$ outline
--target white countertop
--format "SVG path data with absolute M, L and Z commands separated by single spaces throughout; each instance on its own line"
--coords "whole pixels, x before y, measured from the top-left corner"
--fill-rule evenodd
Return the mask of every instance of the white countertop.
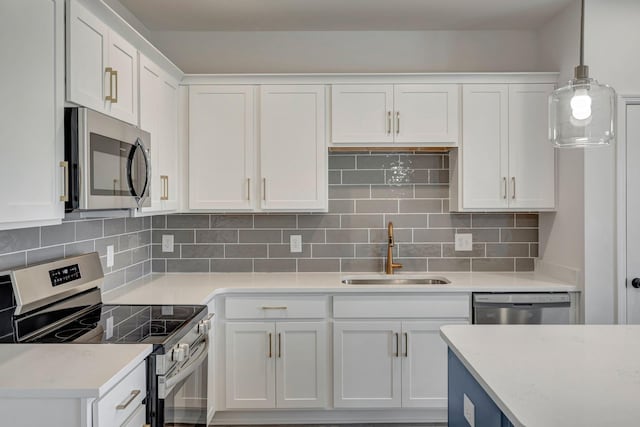
M 0 344 L 0 397 L 21 398 L 98 398 L 102 396 L 116 384 L 130 371 L 145 359 L 152 350 L 152 346 L 146 344 Z
M 346 285 L 341 282 L 344 277 L 374 278 L 384 276 L 379 274 L 311 273 L 179 273 L 153 274 L 123 287 L 105 293 L 102 298 L 106 303 L 153 304 L 206 304 L 217 294 L 228 293 L 351 293 L 365 291 L 369 293 L 388 292 L 408 293 L 449 292 L 541 292 L 562 291 L 567 292 L 578 291 L 577 287 L 535 272 L 517 273 L 447 273 L 395 274 L 400 277 L 444 276 L 452 282 L 446 285 Z
M 640 390 L 640 326 L 614 325 L 591 325 L 505 326 L 483 325 L 461 326 L 443 326 L 441 334 L 452 350 L 503 412 L 516 427 L 574 427 L 635 426 L 640 424 L 640 406 L 637 401 Z

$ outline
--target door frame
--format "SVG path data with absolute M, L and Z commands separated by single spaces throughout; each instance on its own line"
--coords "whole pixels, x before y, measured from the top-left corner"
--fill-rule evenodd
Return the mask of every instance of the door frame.
M 616 191 L 617 195 L 616 199 L 617 233 L 617 275 L 616 279 L 617 323 L 622 324 L 627 324 L 627 297 L 626 293 L 627 265 L 627 187 L 626 183 L 627 177 L 627 170 L 626 166 L 627 156 L 626 120 L 627 106 L 632 105 L 640 105 L 640 95 L 619 95 L 617 102 L 617 110 L 618 118 L 616 144 L 616 154 L 617 174 L 616 181 L 617 187 Z

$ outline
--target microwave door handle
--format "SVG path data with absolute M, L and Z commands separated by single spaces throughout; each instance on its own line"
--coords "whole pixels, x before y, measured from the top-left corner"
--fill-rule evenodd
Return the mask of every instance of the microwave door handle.
M 134 148 L 130 152 L 128 157 L 127 174 L 127 178 L 130 191 L 136 199 L 139 207 L 143 204 L 149 193 L 149 184 L 151 177 L 151 171 L 149 157 L 146 148 L 140 138 L 137 138 Z M 142 191 L 138 194 L 133 183 L 132 169 L 135 153 L 139 149 L 143 156 L 145 167 L 145 182 Z
M 164 384 L 164 396 L 168 395 L 176 385 L 188 377 L 203 363 L 208 354 L 208 340 L 206 338 L 202 340 L 198 350 L 194 351 L 193 354 L 197 354 L 197 356 L 190 356 L 188 364 L 178 371 L 179 372 L 167 378 Z

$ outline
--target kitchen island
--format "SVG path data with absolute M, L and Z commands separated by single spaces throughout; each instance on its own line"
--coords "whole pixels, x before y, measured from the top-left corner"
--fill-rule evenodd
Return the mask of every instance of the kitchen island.
M 472 325 L 442 326 L 441 335 L 449 347 L 449 427 L 476 426 L 557 427 L 578 426 L 582 427 L 623 426 L 639 425 L 640 409 L 636 401 L 640 386 L 640 326 L 612 325 L 522 325 L 518 326 Z

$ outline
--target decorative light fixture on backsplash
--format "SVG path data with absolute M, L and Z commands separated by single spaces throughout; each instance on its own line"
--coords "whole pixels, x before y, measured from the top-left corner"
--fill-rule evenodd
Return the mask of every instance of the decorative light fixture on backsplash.
M 598 83 L 595 79 L 589 77 L 589 68 L 584 63 L 584 0 L 581 1 L 580 58 L 580 65 L 576 67 L 574 79 L 569 81 L 567 85 L 557 89 L 549 96 L 549 138 L 556 148 L 578 148 L 609 145 L 615 139 L 615 104 L 616 94 L 614 89 L 607 85 Z

